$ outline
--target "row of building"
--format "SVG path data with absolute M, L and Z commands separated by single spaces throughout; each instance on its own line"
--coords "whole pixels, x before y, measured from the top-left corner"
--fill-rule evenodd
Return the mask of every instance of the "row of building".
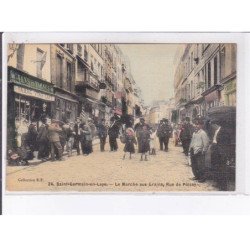
M 27 126 L 22 123 L 38 122 L 42 115 L 62 121 L 75 121 L 76 117 L 81 117 L 85 119 L 91 118 L 96 122 L 102 119 L 109 121 L 110 117 L 116 114 L 122 116 L 140 116 L 143 108 L 143 101 L 141 98 L 141 93 L 130 72 L 129 64 L 118 45 L 110 44 L 9 44 L 8 51 L 8 136 L 11 145 L 15 137 L 15 133 L 21 133 Z
M 193 119 L 198 116 L 205 116 L 207 111 L 210 107 L 227 105 L 228 106 L 236 106 L 236 44 L 207 44 L 187 44 L 183 49 L 180 57 L 177 63 L 174 80 L 175 102 L 175 109 L 172 114 L 172 118 L 176 123 L 187 116 Z

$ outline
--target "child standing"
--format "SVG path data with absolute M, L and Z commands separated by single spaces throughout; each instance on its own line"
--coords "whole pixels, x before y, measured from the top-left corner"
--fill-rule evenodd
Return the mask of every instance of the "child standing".
M 143 161 L 143 156 L 145 156 L 144 160 L 147 161 L 148 161 L 147 156 L 147 154 L 150 150 L 150 133 L 147 126 L 143 126 L 143 128 L 139 133 L 139 137 L 141 148 L 141 161 Z
M 157 134 L 156 128 L 155 130 L 153 127 L 152 132 L 150 135 L 150 145 L 151 155 L 156 155 L 156 148 L 155 150 L 156 146 L 155 148 L 156 138 L 156 132 Z
M 128 151 L 130 155 L 130 159 L 133 157 L 131 157 L 134 152 L 135 154 L 135 149 L 134 144 L 137 144 L 135 137 L 134 132 L 132 128 L 128 128 L 127 130 L 126 128 L 125 141 L 124 153 L 123 160 L 124 160 L 126 156 L 126 154 Z

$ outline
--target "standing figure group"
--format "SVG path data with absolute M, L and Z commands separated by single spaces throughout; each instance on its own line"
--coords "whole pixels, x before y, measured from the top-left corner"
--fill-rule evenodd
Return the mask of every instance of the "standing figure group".
M 171 135 L 172 131 L 172 127 L 168 124 L 168 120 L 166 119 L 161 120 L 159 124 L 157 130 L 156 128 L 152 128 L 146 123 L 144 118 L 140 118 L 139 122 L 134 126 L 134 129 L 130 128 L 126 129 L 124 141 L 125 145 L 124 150 L 124 155 L 123 160 L 126 156 L 126 152 L 130 152 L 130 159 L 132 154 L 135 152 L 134 145 L 137 144 L 138 146 L 138 151 L 141 155 L 140 161 L 144 161 L 142 160 L 148 161 L 148 154 L 156 155 L 156 136 L 158 136 L 160 144 L 160 150 L 163 150 L 163 145 L 166 152 L 168 151 L 168 147 L 169 139 Z
M 209 139 L 207 132 L 203 129 L 204 123 L 202 118 L 196 118 L 191 125 L 190 117 L 186 117 L 182 122 L 182 123 L 175 126 L 174 131 L 174 142 L 176 147 L 179 141 L 181 142 L 183 149 L 184 154 L 189 157 L 190 163 L 194 177 L 193 179 L 203 183 L 206 180 L 207 176 L 206 162 L 207 152 L 210 144 Z

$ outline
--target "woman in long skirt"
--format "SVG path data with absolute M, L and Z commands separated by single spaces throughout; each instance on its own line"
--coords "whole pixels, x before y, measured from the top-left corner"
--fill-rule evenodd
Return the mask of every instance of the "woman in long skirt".
M 93 152 L 92 145 L 92 136 L 90 127 L 88 125 L 84 125 L 80 130 L 81 134 L 81 146 L 83 155 L 88 155 Z
M 141 161 L 143 161 L 143 157 L 144 155 L 144 160 L 147 161 L 148 159 L 147 160 L 147 155 L 150 150 L 150 133 L 147 127 L 148 126 L 143 126 L 143 130 L 139 132 L 141 133 L 140 134 L 139 138 L 141 147 L 140 151 L 141 155 Z
M 136 153 L 135 152 L 135 149 L 134 144 L 137 144 L 135 137 L 134 132 L 132 128 L 128 128 L 127 130 L 126 128 L 125 141 L 124 154 L 123 159 L 125 159 L 127 151 L 128 152 L 130 156 L 130 160 L 132 158 L 132 154 Z

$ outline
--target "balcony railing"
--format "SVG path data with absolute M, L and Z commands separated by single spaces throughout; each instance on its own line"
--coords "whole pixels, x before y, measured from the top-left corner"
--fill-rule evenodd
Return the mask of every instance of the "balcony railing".
M 88 80 L 81 80 L 79 81 L 80 80 L 76 81 L 76 86 L 79 87 L 93 88 L 94 89 L 97 91 L 101 90 L 100 89 L 99 84 L 95 84 L 92 82 Z

